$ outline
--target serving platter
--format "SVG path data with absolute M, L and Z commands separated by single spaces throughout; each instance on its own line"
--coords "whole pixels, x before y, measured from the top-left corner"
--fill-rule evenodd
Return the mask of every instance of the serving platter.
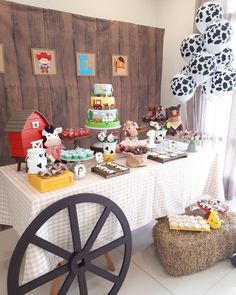
M 178 159 L 185 158 L 187 157 L 187 153 L 181 151 L 163 150 L 161 151 L 149 152 L 148 159 L 153 160 L 158 162 L 163 163 L 174 160 Z
M 98 164 L 91 168 L 91 171 L 105 178 L 110 178 L 118 176 L 129 173 L 130 171 L 131 170 L 127 167 L 123 165 L 119 164 L 115 162 L 108 162 L 104 164 Z

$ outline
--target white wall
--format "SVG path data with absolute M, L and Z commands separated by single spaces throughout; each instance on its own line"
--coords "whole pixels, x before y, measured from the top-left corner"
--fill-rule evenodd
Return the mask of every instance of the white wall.
M 13 0 L 13 2 L 52 9 L 83 15 L 100 18 L 107 19 L 123 21 L 146 25 L 155 26 L 157 5 L 157 0 Z
M 195 11 L 195 0 L 157 0 L 156 19 L 156 26 L 165 28 L 165 33 L 164 50 L 163 61 L 162 84 L 162 97 L 161 102 L 163 106 L 167 106 L 176 105 L 178 102 L 176 98 L 171 94 L 169 84 L 170 81 L 175 74 L 179 73 L 185 63 L 184 62 L 180 54 L 180 45 L 183 39 L 189 35 L 193 32 L 193 26 Z
M 12 2 L 24 4 L 69 12 L 77 14 L 95 17 L 129 22 L 139 24 L 165 28 L 164 52 L 163 61 L 162 88 L 162 93 L 161 104 L 164 106 L 176 105 L 178 102 L 171 94 L 169 87 L 169 82 L 173 76 L 181 70 L 184 63 L 180 55 L 179 48 L 182 40 L 187 36 L 192 33 L 195 4 L 195 0 L 118 0 L 67 0 L 16 0 Z

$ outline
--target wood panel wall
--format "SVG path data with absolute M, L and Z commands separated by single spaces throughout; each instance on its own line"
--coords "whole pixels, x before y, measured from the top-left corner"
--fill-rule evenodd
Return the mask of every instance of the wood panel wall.
M 43 113 L 54 126 L 73 127 L 71 128 L 83 127 L 89 105 L 89 97 L 94 83 L 112 83 L 120 116 L 122 125 L 127 118 L 139 122 L 149 106 L 160 103 L 163 43 L 164 29 L 81 16 L 57 11 L 26 6 L 0 0 L 0 43 L 3 43 L 5 60 L 5 73 L 0 75 L 0 165 L 10 163 L 8 136 L 4 131 L 6 123 L 13 112 L 22 109 L 35 109 Z M 44 48 L 56 50 L 57 65 L 57 76 L 34 76 L 32 68 L 31 48 Z M 95 77 L 77 77 L 76 72 L 76 51 L 96 53 L 97 67 L 97 73 Z M 119 54 L 128 55 L 129 61 L 129 77 L 112 77 L 111 54 Z M 85 145 L 91 144 L 86 140 Z

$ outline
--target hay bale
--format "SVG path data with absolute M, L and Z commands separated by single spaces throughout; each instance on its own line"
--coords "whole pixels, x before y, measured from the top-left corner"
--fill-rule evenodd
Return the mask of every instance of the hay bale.
M 187 275 L 204 269 L 215 264 L 217 262 L 229 258 L 236 251 L 236 214 L 232 213 L 228 213 L 224 219 L 224 223 L 220 229 L 213 230 L 210 232 L 201 232 L 179 231 L 170 230 L 169 227 L 168 219 L 164 218 L 156 223 L 153 229 L 153 236 L 155 249 L 159 255 L 161 263 L 162 263 L 168 273 L 173 276 Z

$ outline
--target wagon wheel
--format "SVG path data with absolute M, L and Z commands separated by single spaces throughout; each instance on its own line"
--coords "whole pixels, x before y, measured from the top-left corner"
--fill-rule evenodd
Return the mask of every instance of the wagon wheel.
M 63 295 L 67 293 L 74 279 L 77 277 L 80 293 L 82 295 L 88 295 L 87 284 L 85 274 L 88 271 L 113 283 L 112 287 L 108 294 L 112 295 L 118 292 L 126 276 L 130 263 L 132 243 L 130 228 L 127 220 L 121 209 L 111 200 L 100 195 L 94 194 L 77 194 L 58 201 L 41 212 L 32 222 L 25 231 L 19 240 L 13 253 L 9 266 L 7 286 L 8 288 L 8 295 L 20 295 L 25 294 L 59 277 L 64 274 L 68 274 L 57 295 Z M 22 261 L 27 248 L 29 244 L 35 245 L 42 249 L 54 254 L 66 261 L 65 264 L 33 280 L 22 285 L 19 284 L 19 274 Z M 61 248 L 56 245 L 37 236 L 36 233 L 44 223 L 54 215 L 67 207 L 69 217 L 74 251 L 73 253 Z M 80 231 L 76 209 L 76 205 L 82 203 L 93 203 L 102 205 L 104 209 L 83 248 L 81 247 Z M 114 214 L 118 220 L 123 230 L 123 236 L 99 248 L 92 250 L 91 249 L 108 217 L 110 213 Z M 92 260 L 120 246 L 124 244 L 124 257 L 122 265 L 118 275 L 113 274 L 93 264 Z

